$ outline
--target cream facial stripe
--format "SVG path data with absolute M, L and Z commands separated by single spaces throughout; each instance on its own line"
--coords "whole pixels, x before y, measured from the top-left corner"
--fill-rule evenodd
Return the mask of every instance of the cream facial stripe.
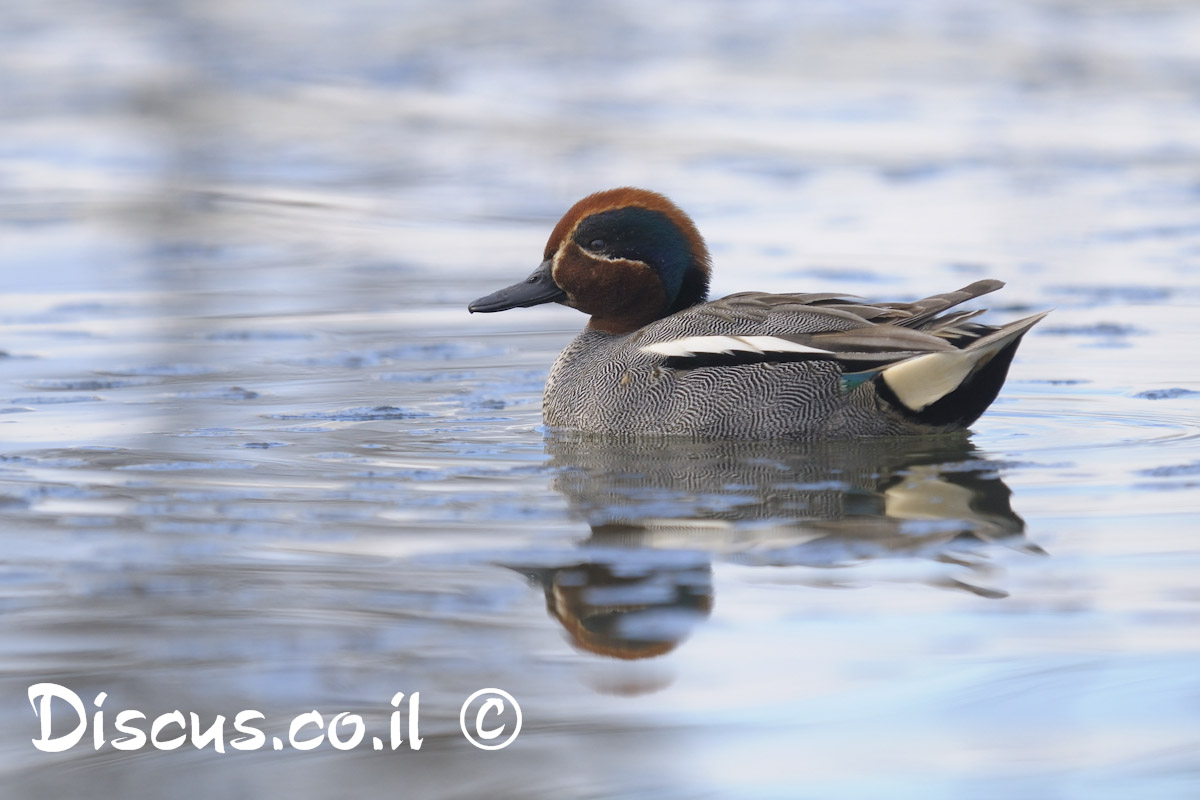
M 574 305 L 575 299 L 571 292 L 563 288 L 562 283 L 559 279 L 558 272 L 565 248 L 565 241 L 555 252 L 551 260 L 551 278 L 554 283 L 568 295 L 568 303 Z
M 646 267 L 648 266 L 645 262 L 634 259 L 622 257 L 611 257 L 594 251 L 584 247 L 573 240 L 574 229 L 570 238 L 565 239 L 556 252 L 553 258 L 554 267 L 557 267 L 560 256 L 568 246 L 574 246 L 586 257 L 610 263 L 625 263 L 633 265 Z

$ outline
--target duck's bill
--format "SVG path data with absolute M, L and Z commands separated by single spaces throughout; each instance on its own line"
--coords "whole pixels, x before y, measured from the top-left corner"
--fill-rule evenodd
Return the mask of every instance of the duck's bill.
M 551 260 L 547 259 L 524 281 L 473 301 L 468 307 L 470 312 L 495 312 L 520 307 L 528 307 L 551 302 L 558 302 L 566 299 L 566 293 L 553 281 Z

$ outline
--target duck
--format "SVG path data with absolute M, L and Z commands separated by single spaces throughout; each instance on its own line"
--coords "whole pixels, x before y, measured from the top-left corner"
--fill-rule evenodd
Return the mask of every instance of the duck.
M 467 306 L 471 313 L 490 313 L 551 303 L 566 305 L 590 316 L 584 329 L 557 357 L 546 380 L 542 405 L 543 422 L 549 429 L 621 436 L 657 435 L 749 439 L 829 439 L 954 433 L 968 429 L 997 398 L 1021 339 L 1048 311 L 994 327 L 974 321 L 983 309 L 962 310 L 959 305 L 1002 288 L 1001 280 L 979 280 L 960 289 L 909 302 L 871 302 L 849 294 L 741 292 L 710 301 L 711 257 L 694 221 L 666 196 L 646 189 L 623 187 L 593 193 L 576 202 L 553 227 L 538 267 L 527 279 L 475 300 Z

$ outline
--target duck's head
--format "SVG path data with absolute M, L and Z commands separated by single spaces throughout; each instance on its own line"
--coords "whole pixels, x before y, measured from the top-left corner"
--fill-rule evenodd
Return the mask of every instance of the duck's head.
M 493 312 L 557 301 L 591 315 L 589 327 L 613 334 L 629 333 L 655 320 L 703 301 L 707 295 L 710 267 L 707 249 L 692 220 L 664 195 L 629 187 L 597 192 L 578 201 L 555 226 L 546 245 L 541 265 L 524 281 L 474 301 L 468 308 L 473 312 Z

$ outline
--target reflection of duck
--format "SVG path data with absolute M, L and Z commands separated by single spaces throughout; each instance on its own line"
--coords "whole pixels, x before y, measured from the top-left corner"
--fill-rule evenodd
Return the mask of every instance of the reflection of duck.
M 960 431 L 980 416 L 998 394 L 1020 340 L 1044 313 L 996 327 L 969 321 L 980 312 L 951 310 L 960 304 L 1001 288 L 1002 283 L 990 279 L 914 302 L 873 303 L 835 294 L 773 294 L 747 291 L 707 303 L 710 256 L 693 222 L 664 195 L 625 187 L 589 195 L 570 208 L 551 233 L 540 266 L 528 279 L 470 303 L 471 312 L 493 312 L 555 301 L 592 315 L 587 327 L 559 356 L 547 381 L 542 408 L 546 423 L 557 428 L 627 434 L 686 434 L 744 438 L 851 437 Z
M 869 523 L 890 528 L 897 537 L 913 533 L 920 521 L 934 522 L 949 535 L 968 534 L 987 539 L 1021 535 L 1025 524 L 1009 508 L 1010 491 L 965 436 L 800 442 L 620 440 L 559 436 L 546 441 L 556 488 L 568 498 L 572 512 L 594 528 L 625 527 L 640 531 L 686 529 L 693 547 L 698 531 L 725 530 L 723 549 L 742 546 L 756 531 L 767 527 L 842 528 L 850 536 Z
M 567 497 L 572 514 L 588 522 L 593 534 L 580 549 L 553 564 L 514 567 L 543 586 L 548 609 L 582 650 L 623 659 L 649 658 L 671 651 L 710 613 L 713 605 L 712 556 L 755 566 L 843 567 L 886 558 L 918 558 L 974 568 L 985 562 L 972 552 L 996 543 L 1037 553 L 1039 549 L 1023 540 L 1024 522 L 1009 507 L 1010 490 L 964 436 L 841 442 L 775 443 L 728 441 L 603 440 L 559 436 L 546 441 L 556 488 Z M 1004 595 L 960 580 L 935 580 L 988 597 Z

